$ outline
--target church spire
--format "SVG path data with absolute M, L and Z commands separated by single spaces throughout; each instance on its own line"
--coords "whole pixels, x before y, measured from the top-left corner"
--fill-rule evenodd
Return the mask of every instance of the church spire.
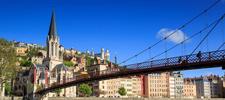
M 53 38 L 57 37 L 56 23 L 55 20 L 55 14 L 53 10 L 52 14 L 51 21 L 49 29 L 49 33 L 48 34 L 51 39 L 53 36 Z

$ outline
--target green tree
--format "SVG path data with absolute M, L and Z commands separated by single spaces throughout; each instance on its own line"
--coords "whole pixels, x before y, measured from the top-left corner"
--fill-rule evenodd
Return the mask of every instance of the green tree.
M 86 66 L 89 66 L 93 64 L 94 63 L 94 59 L 87 55 L 85 56 L 86 62 Z
M 127 93 L 126 89 L 124 87 L 120 87 L 122 88 L 119 88 L 118 92 L 121 96 L 125 96 Z
M 33 64 L 32 63 L 30 60 L 23 60 L 21 61 L 20 62 L 20 66 L 29 67 Z
M 0 39 L 0 84 L 2 84 L 2 85 L 6 82 L 14 77 L 15 77 L 16 73 L 16 71 L 18 70 L 18 66 L 17 68 L 16 65 L 15 66 L 17 60 L 16 55 L 15 49 L 13 47 L 12 43 L 4 39 Z
M 27 57 L 30 58 L 37 55 L 38 53 L 38 48 L 33 48 L 29 49 L 27 53 Z
M 70 61 L 66 61 L 62 62 L 65 63 L 63 64 L 69 67 L 73 67 L 74 65 L 74 63 Z
M 59 96 L 62 91 L 62 89 L 58 89 L 54 90 L 55 93 Z
M 91 95 L 92 94 L 92 90 L 90 86 L 87 84 L 81 84 L 79 87 L 79 94 L 84 97 L 87 97 Z
M 9 96 L 12 94 L 12 90 L 11 92 L 12 88 L 11 90 L 11 85 L 9 81 L 8 80 L 5 84 L 5 94 Z

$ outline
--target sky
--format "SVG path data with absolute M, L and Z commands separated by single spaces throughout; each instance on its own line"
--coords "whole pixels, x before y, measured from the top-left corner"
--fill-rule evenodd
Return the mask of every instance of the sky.
M 116 55 L 119 63 L 120 62 L 137 53 L 158 41 L 177 29 L 180 26 L 198 14 L 212 4 L 216 0 L 0 0 L 0 38 L 4 38 L 9 40 L 13 40 L 30 43 L 34 43 L 46 46 L 46 39 L 48 32 L 52 10 L 55 10 L 57 29 L 61 44 L 66 48 L 73 48 L 81 51 L 92 50 L 99 53 L 101 48 L 109 49 L 111 53 L 111 60 L 113 61 Z M 144 61 L 158 54 L 189 37 L 220 17 L 225 11 L 225 1 L 223 0 L 208 12 L 183 29 L 178 31 L 165 41 L 156 46 L 152 49 L 124 64 L 129 64 Z M 209 51 L 216 50 L 225 39 L 225 22 L 223 20 L 196 51 Z M 183 55 L 188 54 L 194 49 L 201 39 L 205 36 L 206 32 L 205 32 L 187 41 L 183 44 L 156 59 Z M 208 69 L 189 71 L 185 71 L 183 72 L 186 77 L 191 77 L 203 75 L 214 74 L 224 75 L 224 71 L 219 68 L 211 68 L 213 69 Z

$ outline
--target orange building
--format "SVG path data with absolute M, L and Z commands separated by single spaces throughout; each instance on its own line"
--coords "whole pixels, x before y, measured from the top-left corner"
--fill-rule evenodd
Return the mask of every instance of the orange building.
M 145 76 L 145 96 L 149 98 L 155 97 L 153 98 L 168 98 L 169 96 L 169 81 L 170 73 L 168 72 L 164 72 L 166 73 L 160 73 L 150 74 L 147 76 Z
M 197 98 L 196 85 L 194 80 L 192 79 L 184 79 L 183 92 L 184 99 L 185 98 Z

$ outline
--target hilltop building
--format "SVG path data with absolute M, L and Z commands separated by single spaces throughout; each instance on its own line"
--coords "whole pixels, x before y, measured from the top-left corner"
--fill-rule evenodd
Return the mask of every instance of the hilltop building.
M 86 54 L 90 55 L 92 58 L 96 58 L 94 57 L 100 58 L 103 62 L 103 60 L 110 61 L 110 54 L 109 50 L 104 51 L 106 50 L 103 48 L 101 48 L 101 52 L 100 53 L 96 53 L 96 55 L 94 51 L 90 52 L 91 51 L 87 51 Z

